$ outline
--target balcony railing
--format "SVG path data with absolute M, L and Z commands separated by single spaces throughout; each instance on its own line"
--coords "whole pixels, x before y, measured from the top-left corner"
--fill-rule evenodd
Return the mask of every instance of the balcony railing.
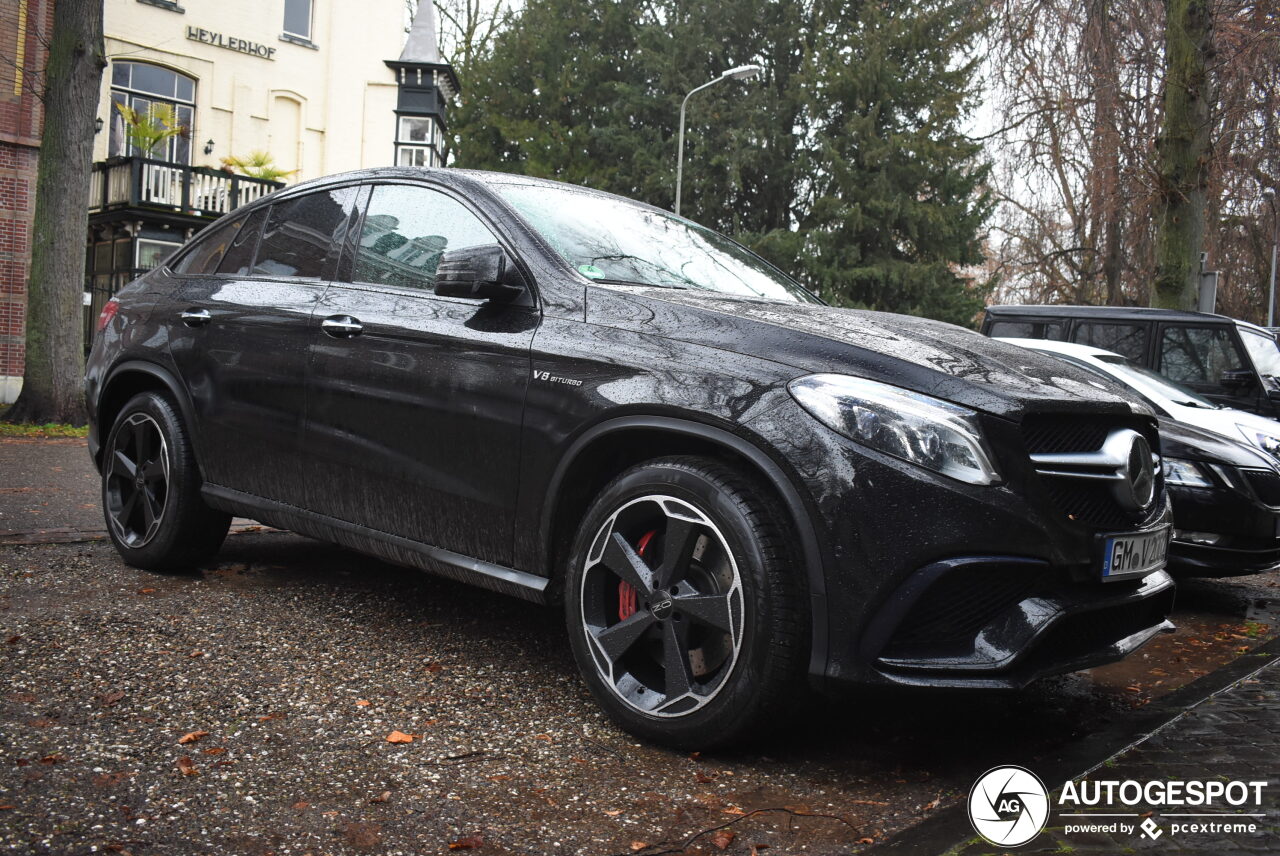
M 138 157 L 118 157 L 93 164 L 89 208 L 90 212 L 100 212 L 124 208 L 149 208 L 212 218 L 218 217 L 284 186 L 279 182 L 234 175 L 218 170 Z

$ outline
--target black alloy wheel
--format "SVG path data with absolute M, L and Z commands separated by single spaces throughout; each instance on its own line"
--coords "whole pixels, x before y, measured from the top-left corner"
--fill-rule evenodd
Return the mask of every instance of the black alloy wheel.
M 593 542 L 581 583 L 581 622 L 589 637 L 598 674 L 627 705 L 654 716 L 680 716 L 707 704 L 722 688 L 740 653 L 743 631 L 742 581 L 733 556 L 719 529 L 692 504 L 671 496 L 653 494 L 634 499 L 617 510 L 601 527 Z
M 646 738 L 686 748 L 708 748 L 742 740 L 772 725 L 803 693 L 803 667 L 808 635 L 798 568 L 793 560 L 784 519 L 769 493 L 743 474 L 719 462 L 693 457 L 676 457 L 647 462 L 623 473 L 600 493 L 580 527 L 567 579 L 566 612 L 574 654 L 586 682 L 603 707 L 625 728 Z
M 153 417 L 139 410 L 129 415 L 112 435 L 112 443 L 105 461 L 105 504 L 108 520 L 117 537 L 130 548 L 138 549 L 151 542 L 159 529 L 169 497 L 170 480 L 168 447 L 161 429 Z
M 188 433 L 175 404 L 158 392 L 142 392 L 130 399 L 118 413 L 103 447 L 101 465 L 103 506 L 109 535 L 127 564 L 156 571 L 188 568 L 217 552 L 229 528 L 231 515 L 209 508 L 200 497 L 201 478 Z

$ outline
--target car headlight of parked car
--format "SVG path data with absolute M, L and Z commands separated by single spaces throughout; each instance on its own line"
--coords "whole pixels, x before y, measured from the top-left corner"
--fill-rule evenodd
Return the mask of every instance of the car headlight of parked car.
M 1000 480 L 974 411 L 934 398 L 871 380 L 837 374 L 816 374 L 793 380 L 789 386 L 790 392 L 803 408 L 829 428 L 863 445 L 958 480 L 972 484 L 989 485 Z
M 1181 459 L 1165 457 L 1163 461 L 1163 468 L 1166 484 L 1199 488 L 1213 488 L 1213 482 L 1204 468 L 1194 462 Z
M 1272 435 L 1245 424 L 1237 424 L 1237 427 L 1249 443 L 1255 446 L 1274 458 L 1280 461 L 1280 436 Z

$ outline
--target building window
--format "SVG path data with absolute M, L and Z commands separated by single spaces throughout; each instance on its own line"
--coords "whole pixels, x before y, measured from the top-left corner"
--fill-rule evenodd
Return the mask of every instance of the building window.
M 308 41 L 312 39 L 312 0 L 285 0 L 284 21 L 284 31 L 285 35 Z
M 195 101 L 195 80 L 163 67 L 137 62 L 117 61 L 112 64 L 109 155 L 142 156 L 184 164 L 190 163 Z M 129 140 L 125 117 L 119 106 L 127 107 L 131 114 L 150 124 L 182 127 L 182 132 L 157 143 L 148 151 L 144 151 L 137 140 Z
M 443 166 L 444 160 L 442 145 L 443 140 L 437 122 L 429 117 L 399 116 L 396 139 L 396 166 Z

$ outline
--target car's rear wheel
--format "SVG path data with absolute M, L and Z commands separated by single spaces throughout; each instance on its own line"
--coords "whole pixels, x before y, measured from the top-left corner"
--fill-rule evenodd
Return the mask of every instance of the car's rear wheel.
M 102 462 L 102 499 L 109 535 L 124 560 L 133 566 L 154 570 L 174 570 L 189 567 L 217 552 L 228 530 L 231 516 L 207 507 L 199 495 L 201 480 L 187 430 L 175 406 L 164 396 L 154 392 L 143 392 L 130 399 L 117 415 L 104 446 Z
M 686 748 L 708 748 L 740 741 L 773 724 L 802 690 L 808 619 L 782 513 L 768 493 L 732 467 L 706 458 L 674 457 L 648 462 L 628 470 L 606 487 L 592 504 L 577 534 L 567 578 L 566 610 L 574 656 L 593 694 L 618 723 L 639 736 Z

